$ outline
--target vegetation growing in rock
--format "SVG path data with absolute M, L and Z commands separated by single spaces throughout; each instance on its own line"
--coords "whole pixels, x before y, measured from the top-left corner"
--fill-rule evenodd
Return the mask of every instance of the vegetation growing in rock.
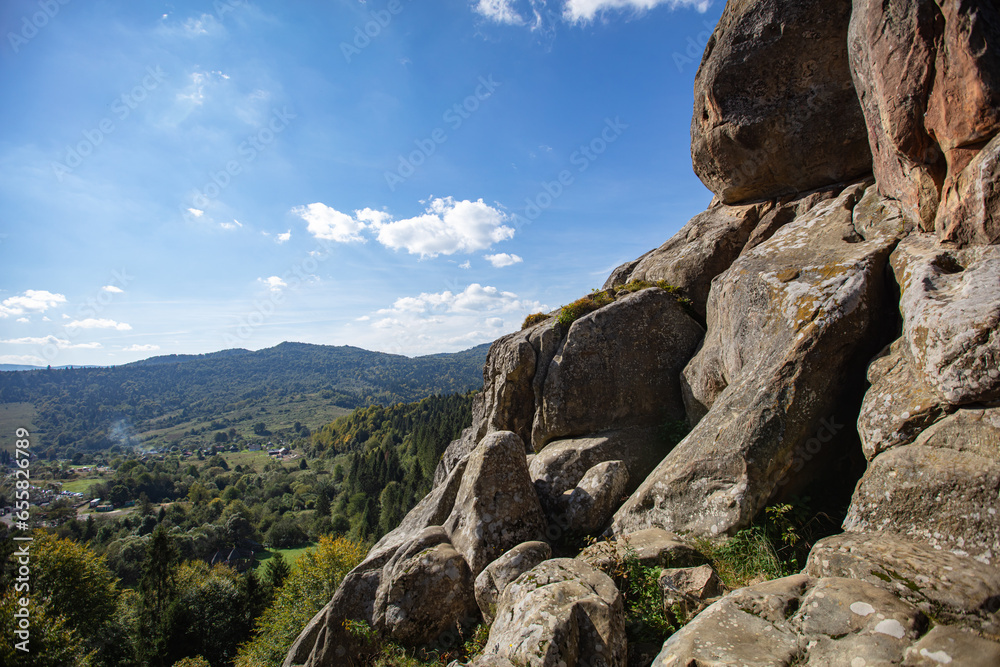
M 682 296 L 680 290 L 665 281 L 650 282 L 639 280 L 634 280 L 613 290 L 593 290 L 590 294 L 562 307 L 557 317 L 557 321 L 562 325 L 565 331 L 576 320 L 583 316 L 615 301 L 618 297 L 653 287 L 657 287 L 675 296 L 678 302 L 688 310 L 692 308 L 690 300 Z M 526 318 L 524 328 L 530 326 Z
M 526 329 L 542 322 L 550 318 L 551 316 L 545 313 L 537 313 L 529 314 L 522 323 L 521 330 Z

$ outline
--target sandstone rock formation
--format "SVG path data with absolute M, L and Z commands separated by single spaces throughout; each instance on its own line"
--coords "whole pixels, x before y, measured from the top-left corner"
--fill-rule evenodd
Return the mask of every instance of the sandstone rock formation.
M 987 197 L 963 207 L 961 193 L 989 190 L 995 176 L 981 165 L 966 172 L 984 144 L 1000 131 L 1000 54 L 994 46 L 1000 34 L 1000 10 L 995 3 L 954 0 L 901 0 L 891 3 L 855 0 L 850 22 L 849 47 L 852 73 L 866 120 L 876 176 L 881 194 L 899 200 L 907 214 L 926 231 L 937 230 L 941 239 L 978 243 L 994 243 L 998 237 L 995 199 Z M 969 214 L 986 203 L 979 216 Z M 986 156 L 979 163 L 992 161 Z
M 497 614 L 483 656 L 500 656 L 517 665 L 544 667 L 561 664 L 567 667 L 626 667 L 627 649 L 621 595 L 614 583 L 607 575 L 576 559 L 556 559 L 546 561 L 520 576 L 506 587 L 498 606 Z M 478 667 L 488 663 L 478 660 L 472 664 Z
M 471 425 L 442 455 L 431 491 L 341 584 L 330 603 L 306 626 L 286 657 L 285 667 L 361 664 L 369 649 L 345 629 L 345 620 L 365 621 L 383 638 L 411 647 L 429 646 L 452 629 L 491 623 L 486 649 L 470 661 L 475 667 L 637 665 L 755 665 L 996 665 L 1000 660 L 1000 132 L 1000 4 L 982 0 L 729 0 L 697 75 L 692 140 L 694 170 L 717 198 L 660 247 L 614 270 L 605 286 L 614 301 L 565 326 L 554 317 L 499 339 L 490 350 Z M 823 496 L 845 532 L 817 540 L 802 573 L 728 592 L 720 588 L 706 556 L 772 504 L 801 493 Z M 660 646 L 628 645 L 622 595 L 612 578 L 634 566 L 660 569 L 665 605 L 689 622 Z M 618 290 L 663 280 L 691 302 L 688 310 L 667 289 Z M 682 418 L 692 429 L 680 443 L 663 435 Z M 604 538 L 586 546 L 579 537 L 605 530 Z
M 708 45 L 696 78 L 691 151 L 695 174 L 725 203 L 730 204 L 807 191 L 828 184 L 851 180 L 872 170 L 863 114 L 851 83 L 847 46 L 847 30 L 851 9 L 851 0 L 758 0 L 754 2 L 729 2 Z
M 700 420 L 691 433 L 664 459 L 615 516 L 613 531 L 624 533 L 651 526 L 710 535 L 732 532 L 748 524 L 783 483 L 794 482 L 805 458 L 807 442 L 818 437 L 830 456 L 835 452 L 842 423 L 835 412 L 854 373 L 864 372 L 862 364 L 877 349 L 885 310 L 885 269 L 895 238 L 879 236 L 865 242 L 853 226 L 852 209 L 865 190 L 859 184 L 781 228 L 772 238 L 743 255 L 714 282 L 708 310 L 708 335 L 699 353 L 685 369 L 690 419 Z

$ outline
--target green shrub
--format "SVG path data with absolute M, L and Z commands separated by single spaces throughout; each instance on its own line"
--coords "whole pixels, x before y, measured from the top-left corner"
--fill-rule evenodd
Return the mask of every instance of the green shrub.
M 526 329 L 542 322 L 550 318 L 551 317 L 547 314 L 539 312 L 527 316 L 523 322 L 521 329 Z

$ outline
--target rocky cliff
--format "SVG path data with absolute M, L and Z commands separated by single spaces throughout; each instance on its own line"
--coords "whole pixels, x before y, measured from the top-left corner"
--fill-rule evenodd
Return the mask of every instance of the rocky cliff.
M 617 269 L 605 285 L 600 307 L 567 325 L 553 317 L 496 341 L 489 354 L 472 425 L 441 459 L 432 492 L 347 576 L 331 601 L 302 632 L 284 664 L 314 667 L 363 664 L 365 647 L 349 623 L 362 620 L 382 636 L 409 646 L 432 644 L 455 629 L 490 622 L 489 640 L 475 667 L 552 666 L 616 667 L 644 663 L 627 643 L 621 591 L 605 571 L 624 548 L 646 565 L 698 563 L 695 540 L 724 541 L 760 516 L 765 507 L 803 492 L 843 496 L 842 532 L 816 542 L 801 573 L 725 593 L 710 568 L 667 569 L 660 579 L 670 601 L 714 600 L 655 651 L 653 665 L 1000 665 L 1000 59 L 1000 5 L 982 0 L 729 0 L 696 76 L 691 148 L 694 170 L 717 198 L 664 245 Z M 677 444 L 663 432 L 682 420 L 691 430 Z M 584 549 L 578 538 L 604 533 L 610 540 Z

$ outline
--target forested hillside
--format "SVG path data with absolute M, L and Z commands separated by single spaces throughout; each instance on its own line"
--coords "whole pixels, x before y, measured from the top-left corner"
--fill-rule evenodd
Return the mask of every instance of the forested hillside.
M 357 348 L 287 343 L 256 352 L 236 349 L 200 356 L 165 356 L 116 367 L 0 373 L 0 405 L 17 406 L 17 414 L 29 415 L 37 441 L 36 451 L 62 458 L 68 451 L 88 452 L 149 442 L 152 448 L 177 444 L 182 435 L 199 435 L 207 431 L 235 429 L 234 434 L 269 436 L 267 420 L 260 418 L 261 413 L 273 414 L 289 403 L 298 403 L 298 415 L 321 412 L 330 419 L 339 414 L 330 407 L 349 409 L 362 406 L 414 401 L 433 394 L 464 392 L 481 386 L 486 344 L 462 352 L 413 358 L 368 351 Z M 311 423 L 312 428 L 320 427 L 325 420 Z M 184 445 L 189 448 L 201 445 L 200 441 Z M 288 420 L 305 422 L 301 416 Z
M 434 468 L 444 448 L 470 424 L 473 393 L 426 397 L 418 402 L 361 408 L 297 440 L 297 447 L 287 458 L 275 459 L 262 452 L 230 452 L 226 447 L 202 457 L 171 454 L 140 458 L 133 453 L 110 458 L 111 473 L 105 478 L 97 471 L 82 473 L 65 461 L 35 461 L 31 475 L 38 488 L 57 490 L 94 479 L 85 494 L 127 508 L 108 514 L 75 508 L 62 497 L 43 507 L 32 506 L 30 526 L 47 526 L 47 536 L 37 531 L 35 547 L 40 595 L 32 600 L 33 626 L 46 640 L 33 645 L 35 664 L 172 665 L 181 659 L 201 656 L 209 666 L 278 664 L 302 625 L 328 600 L 341 576 L 361 559 L 366 547 L 390 530 L 430 489 Z M 14 545 L 4 524 L 0 526 L 0 611 L 6 614 L 13 604 Z M 209 561 L 230 557 L 238 546 L 240 559 L 252 560 L 256 542 L 270 549 L 265 565 L 244 573 L 244 560 L 210 568 Z M 278 551 L 318 542 L 318 549 L 289 568 Z M 57 593 L 55 584 L 71 570 L 89 577 L 88 582 Z M 12 505 L 15 480 L 6 477 L 0 485 L 0 506 Z M 75 613 L 74 595 L 91 605 L 86 616 Z M 0 642 L 0 664 L 11 655 L 10 646 Z

